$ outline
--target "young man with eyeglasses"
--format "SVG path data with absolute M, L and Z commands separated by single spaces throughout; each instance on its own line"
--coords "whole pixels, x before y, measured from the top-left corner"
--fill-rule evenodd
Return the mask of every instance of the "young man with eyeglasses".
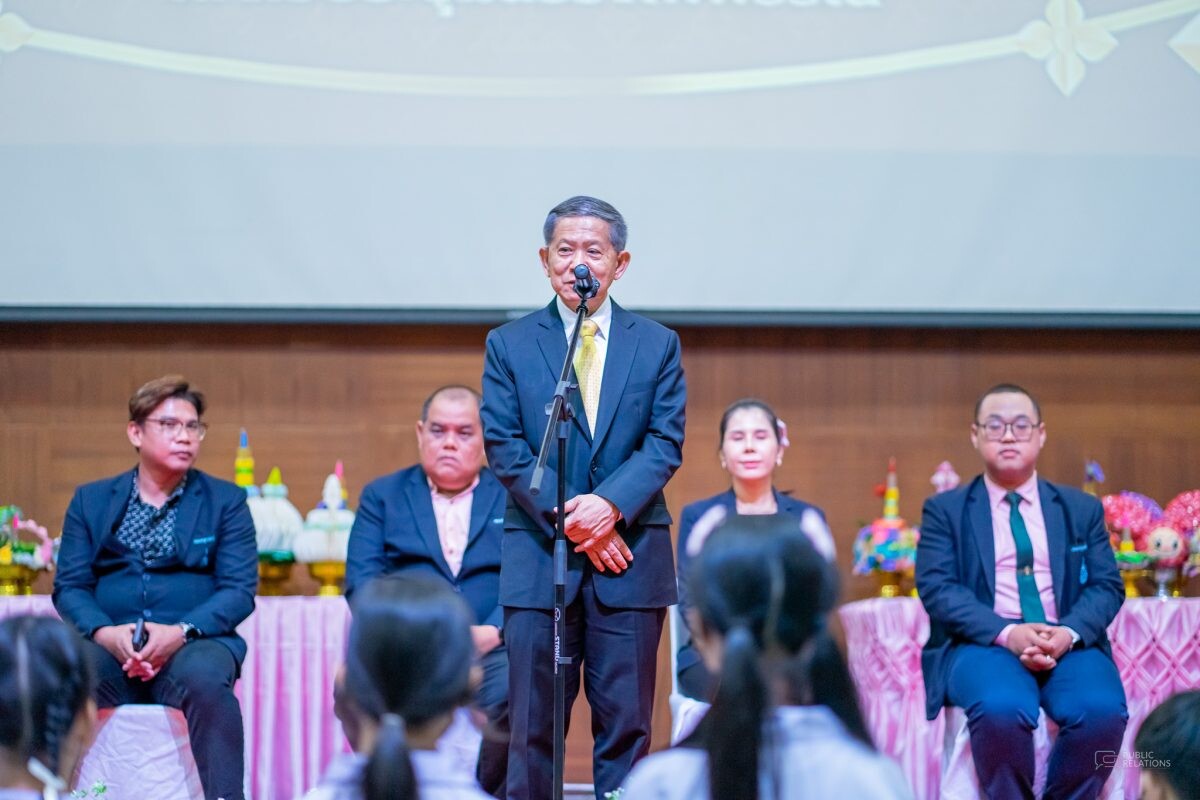
M 924 505 L 916 570 L 917 587 L 930 619 L 930 636 L 922 655 L 928 718 L 933 720 L 945 704 L 965 710 L 981 792 L 988 798 L 1033 798 L 1034 764 L 1033 734 L 1040 707 L 1060 728 L 1047 767 L 1045 798 L 1095 798 L 1111 771 L 1095 754 L 1119 751 L 1127 718 L 1124 692 L 1105 632 L 1123 602 L 1124 593 L 1098 500 L 1076 489 L 1051 483 L 1039 477 L 1035 465 L 1047 435 L 1038 403 L 1028 391 L 1013 384 L 1000 384 L 983 393 L 976 405 L 970 440 L 984 462 L 984 473 L 965 486 L 929 498 Z
M 168 376 L 147 382 L 130 398 L 127 437 L 139 455 L 137 467 L 120 475 L 78 487 L 66 514 L 54 588 L 54 604 L 63 619 L 75 625 L 87 641 L 97 675 L 96 700 L 101 708 L 130 703 L 157 703 L 181 709 L 187 720 L 191 745 L 206 798 L 243 799 L 243 721 L 233 687 L 247 650 L 235 627 L 253 611 L 257 580 L 255 532 L 243 489 L 192 467 L 206 432 L 204 396 L 180 376 Z M 139 627 L 145 640 L 134 640 Z

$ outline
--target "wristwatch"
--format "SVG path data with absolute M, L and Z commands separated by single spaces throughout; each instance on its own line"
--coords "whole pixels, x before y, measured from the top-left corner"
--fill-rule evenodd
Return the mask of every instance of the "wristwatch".
M 201 637 L 201 633 L 197 627 L 190 623 L 182 620 L 178 625 L 182 630 L 185 643 L 190 642 Z

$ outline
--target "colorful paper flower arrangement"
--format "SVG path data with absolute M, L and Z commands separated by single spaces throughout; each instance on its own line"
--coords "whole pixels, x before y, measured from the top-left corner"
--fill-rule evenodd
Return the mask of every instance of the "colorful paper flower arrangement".
M 1196 534 L 1200 525 L 1200 490 L 1189 490 L 1178 495 L 1168 503 L 1165 509 L 1151 498 L 1139 493 L 1128 491 L 1106 495 L 1101 498 L 1105 513 L 1105 517 L 1118 565 L 1122 570 L 1174 570 L 1181 568 L 1184 575 L 1190 577 L 1200 573 L 1200 537 Z
M 879 572 L 909 573 L 914 570 L 919 530 L 915 527 L 909 527 L 898 512 L 899 494 L 896 472 L 896 461 L 894 457 L 889 460 L 886 484 L 881 488 L 884 501 L 883 515 L 861 529 L 857 534 L 854 546 L 854 574 L 864 575 Z
M 0 565 L 21 565 L 33 570 L 45 570 L 53 567 L 56 554 L 55 542 L 49 535 L 45 527 L 40 525 L 32 519 L 21 519 L 21 508 L 14 505 L 0 506 Z

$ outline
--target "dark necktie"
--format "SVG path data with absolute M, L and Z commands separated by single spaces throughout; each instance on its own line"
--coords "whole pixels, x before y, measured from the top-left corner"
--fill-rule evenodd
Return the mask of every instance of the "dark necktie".
M 1021 497 L 1017 492 L 1010 492 L 1005 496 L 1010 505 L 1010 525 L 1016 549 L 1017 581 L 1020 605 L 1024 622 L 1045 622 L 1046 620 L 1035 578 L 1033 568 L 1034 560 L 1032 543 L 1019 509 Z

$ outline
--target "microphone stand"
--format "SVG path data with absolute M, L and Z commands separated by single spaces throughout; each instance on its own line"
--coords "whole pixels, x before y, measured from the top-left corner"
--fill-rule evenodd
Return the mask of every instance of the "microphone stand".
M 552 402 L 547 405 L 548 420 L 542 439 L 536 464 L 530 483 L 530 493 L 539 495 L 552 439 L 557 438 L 558 451 L 556 525 L 553 553 L 554 611 L 553 648 L 552 652 L 555 679 L 554 702 L 552 800 L 562 800 L 564 789 L 565 740 L 566 730 L 566 667 L 573 659 L 562 654 L 565 638 L 565 594 L 567 553 L 565 532 L 566 472 L 566 455 L 571 419 L 575 415 L 569 402 L 570 392 L 579 387 L 569 380 L 583 320 L 587 313 L 586 298 L 595 295 L 594 282 L 584 284 L 589 287 L 580 292 L 581 284 L 577 280 L 576 291 L 581 299 L 576 312 L 576 322 Z

